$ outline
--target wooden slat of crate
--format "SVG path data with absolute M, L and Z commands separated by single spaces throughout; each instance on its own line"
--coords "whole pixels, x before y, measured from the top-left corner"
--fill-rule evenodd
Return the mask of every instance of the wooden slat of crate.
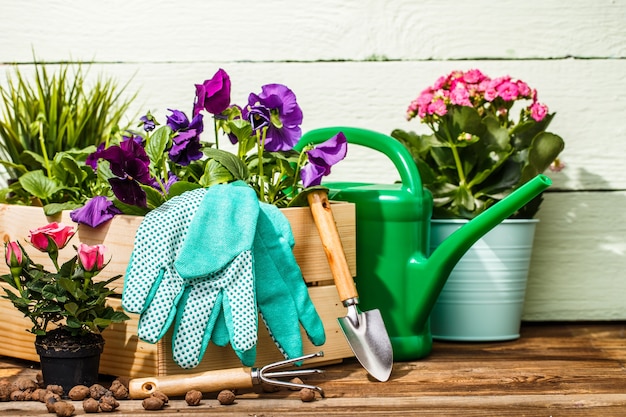
M 291 224 L 296 242 L 294 253 L 309 286 L 309 293 L 324 323 L 328 342 L 322 347 L 314 347 L 303 334 L 306 354 L 323 349 L 325 356 L 309 363 L 333 363 L 353 355 L 337 323 L 336 318 L 345 316 L 345 309 L 339 300 L 319 237 L 308 208 L 292 208 L 283 210 Z M 101 372 L 109 375 L 137 377 L 190 372 L 241 366 L 230 348 L 209 347 L 203 361 L 198 368 L 188 371 L 182 370 L 172 361 L 169 336 L 158 344 L 151 344 L 137 340 L 137 315 L 131 315 L 131 321 L 113 325 L 104 332 L 105 347 L 101 362 Z M 142 217 L 128 216 L 117 216 L 114 220 L 96 229 L 80 226 L 75 244 L 82 242 L 88 244 L 105 244 L 108 248 L 111 261 L 101 275 L 103 279 L 124 272 L 129 258 L 135 232 Z M 0 304 L 0 355 L 35 361 L 39 360 L 34 349 L 34 336 L 26 331 L 32 325 L 12 305 L 8 300 L 1 298 Z M 69 213 L 64 212 L 58 219 L 47 219 L 40 208 L 14 206 L 0 204 L 0 235 L 4 241 L 26 239 L 30 230 L 55 220 L 70 224 Z M 356 264 L 355 214 L 353 204 L 333 204 L 333 210 L 351 271 L 355 276 Z M 261 324 L 257 361 L 258 366 L 283 359 Z M 37 262 L 46 265 L 48 261 L 47 255 L 33 249 L 27 252 Z M 60 253 L 60 260 L 74 256 L 70 245 Z M 110 304 L 121 310 L 120 299 L 112 298 Z M 0 274 L 9 273 L 4 262 L 0 262 Z M 116 283 L 120 291 L 123 285 L 121 279 Z
M 98 279 L 106 279 L 116 275 L 124 275 L 132 250 L 135 233 L 143 217 L 138 216 L 119 215 L 109 222 L 97 228 L 80 225 L 78 232 L 69 245 L 60 251 L 59 260 L 70 259 L 75 253 L 72 245 L 76 245 L 80 242 L 91 245 L 104 244 L 107 248 L 111 260 L 105 269 L 98 275 Z M 332 278 L 314 222 L 308 208 L 288 208 L 281 210 L 290 222 L 296 243 L 294 254 L 307 282 L 327 281 Z M 75 225 L 71 220 L 67 211 L 52 219 L 45 216 L 42 208 L 0 204 L 0 236 L 4 242 L 15 240 L 23 241 L 28 238 L 30 230 L 43 226 L 52 221 Z M 332 208 L 352 275 L 356 276 L 355 206 L 349 203 L 335 203 Z M 29 255 L 36 262 L 51 268 L 52 266 L 46 254 L 33 249 L 29 250 L 30 245 L 25 245 Z M 0 262 L 0 274 L 9 273 L 8 268 L 4 262 Z M 123 279 L 114 283 L 119 293 L 123 287 Z

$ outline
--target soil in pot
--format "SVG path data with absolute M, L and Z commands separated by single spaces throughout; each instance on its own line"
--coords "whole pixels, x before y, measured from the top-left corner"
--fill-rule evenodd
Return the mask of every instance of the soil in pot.
M 61 385 L 66 395 L 73 386 L 80 385 L 90 386 L 99 381 L 98 377 L 100 358 L 104 345 L 104 340 L 101 335 L 90 333 L 83 336 L 73 336 L 62 327 L 48 332 L 45 336 L 37 336 L 35 342 L 36 351 L 40 357 L 42 374 L 45 385 Z

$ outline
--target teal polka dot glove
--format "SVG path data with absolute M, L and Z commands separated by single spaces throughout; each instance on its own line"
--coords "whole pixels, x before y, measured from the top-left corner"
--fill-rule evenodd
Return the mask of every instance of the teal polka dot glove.
M 303 355 L 303 347 L 300 326 L 304 329 L 309 339 L 314 345 L 319 346 L 325 343 L 325 334 L 323 324 L 310 298 L 299 267 L 293 254 L 293 247 L 295 243 L 289 222 L 278 208 L 262 202 L 258 220 L 253 249 L 255 272 L 255 282 L 257 303 L 262 319 L 277 347 L 286 358 L 295 358 Z M 228 326 L 221 317 L 217 317 L 211 341 L 220 346 L 225 346 L 229 341 Z M 255 358 L 254 351 L 250 351 L 247 358 L 248 366 L 252 366 Z
M 175 317 L 175 308 L 183 292 L 184 282 L 174 268 L 174 261 L 178 255 L 192 220 L 207 194 L 208 189 L 200 188 L 173 198 L 147 214 L 136 232 L 133 251 L 125 275 L 122 304 L 127 311 L 141 314 L 138 327 L 138 335 L 141 339 L 154 344 L 162 338 Z
M 259 208 L 255 192 L 250 187 L 235 183 L 190 191 L 172 199 L 146 215 L 136 234 L 135 245 L 126 274 L 122 303 L 126 310 L 141 314 L 137 333 L 141 339 L 153 343 L 161 339 L 177 315 L 177 309 L 196 316 L 200 313 L 213 321 L 211 314 L 223 309 L 228 315 L 229 324 L 237 331 L 233 334 L 234 348 L 244 351 L 253 349 L 256 343 L 257 313 L 254 295 L 252 248 Z M 194 320 L 195 329 L 180 327 L 181 341 L 188 335 L 188 349 L 177 352 L 175 359 L 182 367 L 192 367 L 199 351 L 197 338 L 205 338 L 203 323 Z
M 325 334 L 323 324 L 309 296 L 308 291 L 299 267 L 293 254 L 293 247 L 295 243 L 290 225 L 287 219 L 279 209 L 272 205 L 261 203 L 253 249 L 255 261 L 255 279 L 257 303 L 262 318 L 276 345 L 286 358 L 295 358 L 303 355 L 303 350 L 300 326 L 304 329 L 309 339 L 314 345 L 319 346 L 325 343 Z
M 216 185 L 209 188 L 205 199 L 190 225 L 187 236 L 174 263 L 176 271 L 186 284 L 184 292 L 180 300 L 172 341 L 173 360 L 182 368 L 193 368 L 199 364 L 213 335 L 213 330 L 219 316 L 224 321 L 232 348 L 244 364 L 251 366 L 250 361 L 254 362 L 258 326 L 254 284 L 254 262 L 252 249 L 259 211 L 259 202 L 253 189 L 239 182 L 227 185 Z

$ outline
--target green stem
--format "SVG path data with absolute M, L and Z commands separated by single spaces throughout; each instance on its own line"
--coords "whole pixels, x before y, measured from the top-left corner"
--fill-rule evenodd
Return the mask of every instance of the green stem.
M 42 152 L 42 156 L 44 160 L 44 164 L 46 169 L 46 174 L 48 178 L 51 178 L 51 173 L 49 161 L 46 148 L 45 139 L 43 133 L 43 124 L 40 120 L 39 125 L 39 140 Z
M 86 292 L 92 276 L 94 275 L 93 273 L 86 271 L 84 272 L 83 291 L 85 291 Z
M 214 129 L 215 143 L 216 149 L 219 149 L 218 129 L 218 125 L 215 117 L 214 115 L 213 120 Z
M 307 156 L 306 151 L 313 147 L 313 145 L 307 145 L 301 152 L 298 159 L 293 178 L 293 183 L 292 188 L 294 191 L 297 190 L 297 186 L 299 179 L 299 175 L 301 168 L 304 164 L 304 160 Z
M 450 147 L 452 153 L 459 178 L 460 185 L 463 186 L 466 182 L 466 178 L 463 169 L 460 157 L 458 153 L 457 147 L 454 141 L 454 138 L 452 138 L 449 131 L 448 126 L 444 123 L 442 126 L 445 136 L 444 141 L 448 143 Z
M 263 167 L 263 163 L 264 145 L 266 138 L 267 127 L 262 129 L 262 133 L 257 132 L 257 150 L 259 161 L 258 160 L 259 174 L 259 196 L 261 201 L 267 202 L 265 190 L 265 185 Z
M 455 162 L 455 163 L 459 177 L 460 183 L 460 185 L 465 185 L 466 183 L 466 179 L 463 170 L 459 154 L 458 155 L 457 147 L 453 144 L 451 144 L 451 149 Z

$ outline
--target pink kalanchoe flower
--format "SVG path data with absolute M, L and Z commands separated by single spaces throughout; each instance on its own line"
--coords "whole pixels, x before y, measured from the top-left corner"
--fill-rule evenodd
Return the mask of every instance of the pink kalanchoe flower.
M 517 99 L 519 93 L 518 89 L 517 84 L 510 81 L 504 81 L 496 87 L 497 95 L 501 98 L 506 101 L 513 101 Z
M 486 78 L 485 76 L 480 70 L 476 69 L 473 69 L 466 71 L 463 76 L 463 80 L 468 83 L 472 84 L 476 84 L 481 82 Z
M 56 222 L 52 222 L 45 226 L 30 231 L 30 242 L 35 248 L 43 252 L 47 252 L 51 249 L 61 249 L 65 247 L 75 232 L 73 227 L 62 224 Z M 57 248 L 49 248 L 50 239 Z
M 450 93 L 450 102 L 455 105 L 464 106 L 472 106 L 470 99 L 470 95 L 468 89 L 467 91 L 466 85 L 460 82 L 457 82 L 454 88 Z
M 534 102 L 529 108 L 531 117 L 536 121 L 539 122 L 543 120 L 548 113 L 548 108 L 547 106 L 543 104 L 538 102 Z
M 431 115 L 433 115 L 444 116 L 447 112 L 447 108 L 445 103 L 443 99 L 439 98 L 433 101 L 428 107 L 427 113 Z
M 85 271 L 94 273 L 98 272 L 103 269 L 105 265 L 104 258 L 105 246 L 101 244 L 91 246 L 81 243 L 78 248 L 77 252 L 80 265 Z

